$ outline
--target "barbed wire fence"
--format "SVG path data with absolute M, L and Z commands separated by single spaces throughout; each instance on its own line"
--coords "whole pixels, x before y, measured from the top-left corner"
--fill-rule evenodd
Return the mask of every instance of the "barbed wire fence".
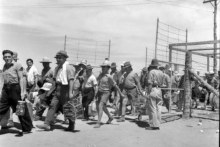
M 69 56 L 68 61 L 71 63 L 69 64 L 74 64 L 78 62 L 80 62 L 85 59 L 90 64 L 95 67 L 98 67 L 106 58 L 110 59 L 110 51 L 111 41 L 100 41 L 89 39 L 80 39 L 71 37 L 67 36 L 69 37 L 65 37 L 65 50 L 67 51 Z
M 175 51 L 174 50 L 171 54 L 169 48 L 169 44 L 174 43 L 183 43 L 187 41 L 187 30 L 182 29 L 165 23 L 159 20 L 159 17 L 157 20 L 156 36 L 155 47 L 155 58 L 159 60 L 161 63 L 166 64 L 170 64 L 170 65 L 173 69 L 178 70 L 179 66 L 183 66 L 185 61 L 185 54 L 181 52 Z M 171 62 L 175 64 L 173 64 L 169 63 Z

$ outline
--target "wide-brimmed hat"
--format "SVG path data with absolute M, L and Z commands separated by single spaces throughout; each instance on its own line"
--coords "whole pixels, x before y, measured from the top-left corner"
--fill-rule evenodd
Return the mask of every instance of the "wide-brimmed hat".
M 77 62 L 75 63 L 71 64 L 75 67 L 79 66 L 79 62 Z
M 114 62 L 112 62 L 111 67 L 112 68 L 118 67 L 117 66 L 115 62 Z
M 141 70 L 143 71 L 147 71 L 147 67 L 145 67 Z
M 132 66 L 130 62 L 131 61 L 126 61 L 124 64 L 124 68 L 127 68 Z
M 87 60 L 83 59 L 78 65 L 82 65 L 87 66 Z
M 211 75 L 215 74 L 214 71 L 209 71 L 210 76 Z
M 124 66 L 125 61 L 123 61 L 121 65 L 123 68 Z
M 20 59 L 16 56 L 18 56 L 17 52 L 13 52 L 13 59 L 19 60 L 17 59 Z
M 99 66 L 103 67 L 111 67 L 110 62 L 111 61 L 106 60 L 102 63 L 103 64 Z
M 41 63 L 51 63 L 51 62 L 48 57 L 43 57 L 42 61 L 39 62 Z
M 86 67 L 86 70 L 92 70 L 93 68 L 89 63 Z
M 174 71 L 174 75 L 178 76 L 182 76 L 184 74 L 179 73 L 178 71 Z
M 56 59 L 58 55 L 59 56 L 64 56 L 66 58 L 70 57 L 68 56 L 66 51 L 62 50 L 61 50 L 59 51 L 58 51 L 55 57 Z
M 50 83 L 44 83 L 44 84 L 40 89 L 47 91 L 48 91 L 52 88 L 52 84 Z
M 157 67 L 160 66 L 160 65 L 157 59 L 152 59 L 151 64 L 149 66 L 153 67 Z

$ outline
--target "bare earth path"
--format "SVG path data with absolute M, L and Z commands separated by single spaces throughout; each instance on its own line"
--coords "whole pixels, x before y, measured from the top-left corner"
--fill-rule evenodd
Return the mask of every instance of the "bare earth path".
M 160 131 L 153 131 L 145 130 L 146 122 L 140 122 L 135 120 L 136 117 L 130 116 L 124 123 L 120 123 L 116 122 L 116 118 L 110 125 L 102 125 L 102 127 L 98 129 L 93 128 L 95 121 L 90 121 L 86 122 L 78 119 L 76 122 L 76 132 L 66 132 L 62 129 L 68 125 L 57 123 L 54 130 L 47 132 L 34 128 L 33 133 L 24 135 L 23 137 L 15 137 L 16 128 L 11 128 L 9 133 L 1 130 L 0 139 L 0 147 L 51 147 L 49 146 L 58 147 L 148 147 L 214 147 L 219 147 L 219 133 L 215 133 L 219 128 L 219 121 L 213 121 L 205 119 L 202 120 L 202 125 L 198 125 L 199 119 L 194 118 L 187 120 L 181 119 L 162 124 Z M 107 122 L 107 116 L 104 115 L 103 122 Z M 42 123 L 41 121 L 35 121 L 34 125 Z M 62 119 L 62 116 L 59 117 Z

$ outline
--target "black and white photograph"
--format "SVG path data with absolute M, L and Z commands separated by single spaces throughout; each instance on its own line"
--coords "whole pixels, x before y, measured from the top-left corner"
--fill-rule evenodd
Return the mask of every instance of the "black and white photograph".
M 0 147 L 148 147 L 219 147 L 219 107 L 220 71 L 220 0 L 0 0 L 0 143 Z

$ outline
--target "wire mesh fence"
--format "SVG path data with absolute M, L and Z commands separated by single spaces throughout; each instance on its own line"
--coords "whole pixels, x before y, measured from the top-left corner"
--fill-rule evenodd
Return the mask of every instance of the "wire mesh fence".
M 97 66 L 101 64 L 105 59 L 110 57 L 110 41 L 99 41 L 87 39 L 77 39 L 69 37 L 67 37 L 66 42 L 66 50 L 70 56 L 69 59 L 68 59 L 71 64 L 74 64 L 83 60 L 84 59 L 86 59 L 88 63 L 92 65 L 93 66 Z

